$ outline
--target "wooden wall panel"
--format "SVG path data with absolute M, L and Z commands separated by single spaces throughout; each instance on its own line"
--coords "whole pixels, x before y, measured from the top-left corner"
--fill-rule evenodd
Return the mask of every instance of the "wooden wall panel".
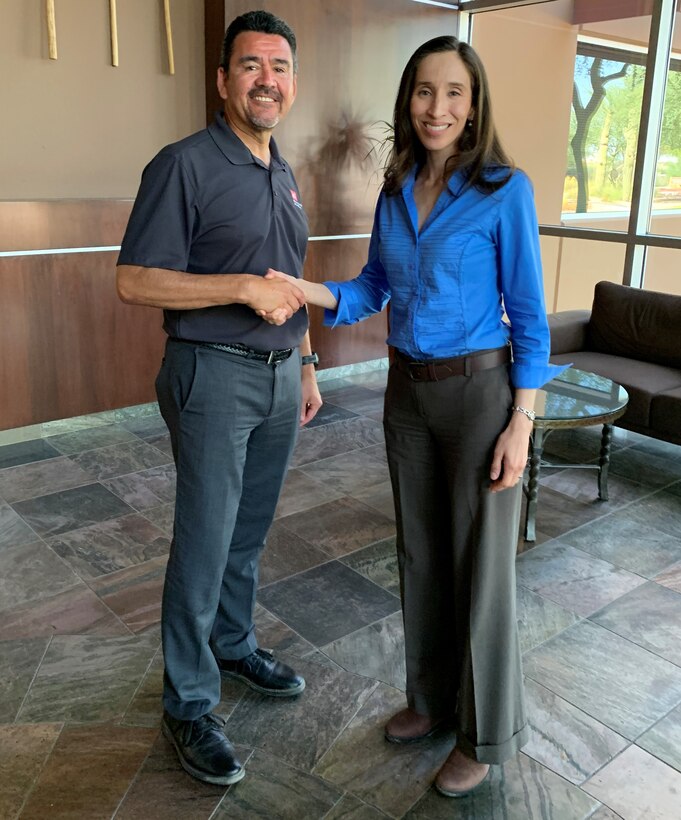
M 115 253 L 87 253 L 0 258 L 0 292 L 2 296 L 0 331 L 0 383 L 3 389 L 0 404 L 0 430 L 147 402 L 154 399 L 153 381 L 160 359 L 164 341 L 160 310 L 127 306 L 120 302 L 115 291 Z
M 75 199 L 70 200 L 0 201 L 0 251 L 17 251 L 21 250 L 119 246 L 131 211 L 133 199 Z
M 222 108 L 222 101 L 217 91 L 216 82 L 216 75 L 226 26 L 225 21 L 225 7 L 224 0 L 205 0 L 204 15 L 205 41 L 205 84 L 206 106 L 206 123 L 210 124 L 214 117 L 214 112 Z
M 385 357 L 388 353 L 386 344 L 387 320 L 385 312 L 353 325 L 331 328 L 322 326 L 323 310 L 312 305 L 309 309 L 312 346 L 320 356 L 320 369 L 361 362 Z M 343 281 L 353 278 L 359 273 L 367 258 L 368 239 L 345 239 L 309 242 L 304 274 L 306 279 L 321 282 L 328 279 Z

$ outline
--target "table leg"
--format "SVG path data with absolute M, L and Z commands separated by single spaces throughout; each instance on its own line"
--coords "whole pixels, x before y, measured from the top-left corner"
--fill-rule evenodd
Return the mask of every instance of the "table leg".
M 538 500 L 539 477 L 543 447 L 543 430 L 539 428 L 534 430 L 530 439 L 530 461 L 529 478 L 527 488 L 527 504 L 524 539 L 531 542 L 536 541 L 535 524 L 536 512 Z
M 608 489 L 608 476 L 613 428 L 613 424 L 604 424 L 603 427 L 601 441 L 601 446 L 599 462 L 598 481 L 599 499 L 606 501 L 609 500 Z

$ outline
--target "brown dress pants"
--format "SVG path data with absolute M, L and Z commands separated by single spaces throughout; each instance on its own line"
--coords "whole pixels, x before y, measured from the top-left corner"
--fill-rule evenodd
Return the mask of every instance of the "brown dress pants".
M 506 365 L 440 381 L 416 382 L 393 365 L 389 372 L 384 419 L 387 452 L 396 510 L 398 555 L 405 636 L 408 705 L 418 713 L 453 720 L 457 733 L 457 744 L 464 753 L 484 763 L 500 763 L 511 757 L 528 739 L 523 697 L 523 684 L 515 605 L 515 558 L 520 511 L 521 485 L 498 493 L 489 492 L 489 473 L 496 440 L 508 422 L 512 398 Z

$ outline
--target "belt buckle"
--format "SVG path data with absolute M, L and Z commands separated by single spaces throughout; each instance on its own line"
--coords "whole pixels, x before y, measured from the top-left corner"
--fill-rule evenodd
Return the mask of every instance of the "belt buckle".
M 424 362 L 408 362 L 409 375 L 412 381 L 423 381 L 424 368 L 426 369 L 425 372 L 427 373 L 428 364 Z
M 266 362 L 268 365 L 272 364 L 275 360 L 275 351 L 271 350 L 268 355 L 267 358 Z

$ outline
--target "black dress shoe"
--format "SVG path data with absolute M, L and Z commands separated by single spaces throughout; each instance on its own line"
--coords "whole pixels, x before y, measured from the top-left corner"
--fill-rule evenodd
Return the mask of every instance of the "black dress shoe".
M 221 674 L 227 677 L 233 677 L 241 680 L 260 693 L 277 697 L 285 697 L 297 695 L 305 689 L 305 680 L 287 665 L 276 660 L 272 652 L 264 649 L 259 648 L 244 658 L 237 660 L 217 659 Z
M 162 726 L 163 735 L 171 742 L 175 749 L 182 767 L 192 776 L 207 783 L 222 785 L 230 785 L 239 781 L 244 777 L 245 771 L 235 754 L 235 749 L 222 731 L 226 721 L 210 712 L 193 721 L 177 719 L 164 711 Z

